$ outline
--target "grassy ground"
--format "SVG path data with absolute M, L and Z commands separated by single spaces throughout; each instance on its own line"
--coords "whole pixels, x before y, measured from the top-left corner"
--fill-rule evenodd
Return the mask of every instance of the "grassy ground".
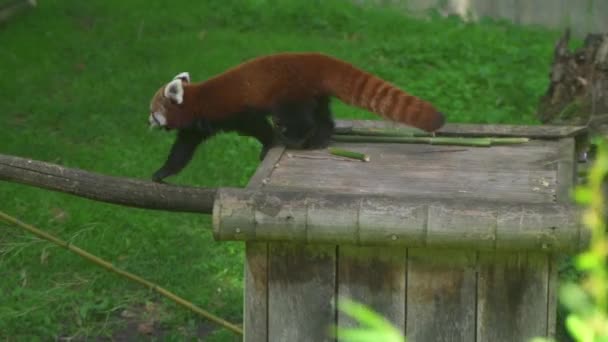
M 413 20 L 387 10 L 360 8 L 342 1 L 236 1 L 67 0 L 61 1 L 41 1 L 38 8 L 0 27 L 0 153 L 30 157 L 112 175 L 146 178 L 162 163 L 174 135 L 147 131 L 148 99 L 159 86 L 180 71 L 189 71 L 195 80 L 202 80 L 250 57 L 280 51 L 314 50 L 326 52 L 353 62 L 439 105 L 453 122 L 535 123 L 533 115 L 538 98 L 547 87 L 547 73 L 556 33 L 518 28 L 501 23 L 465 24 L 453 19 Z M 165 287 L 230 320 L 241 322 L 242 246 L 236 243 L 215 243 L 210 235 L 210 217 L 123 208 L 12 184 L 0 183 L 0 209 L 42 228 Z M 0 223 L 0 339 L 18 340 L 55 337 L 124 337 L 140 323 L 145 331 L 151 323 L 156 335 L 169 339 L 207 335 L 209 327 L 185 310 L 157 298 L 153 294 L 85 262 L 74 255 L 6 225 Z M 244 186 L 258 164 L 259 145 L 251 139 L 224 134 L 203 146 L 190 166 L 171 182 L 203 186 Z M 335 103 L 337 117 L 376 118 L 370 114 Z M 226 340 L 231 334 L 214 330 L 209 340 Z

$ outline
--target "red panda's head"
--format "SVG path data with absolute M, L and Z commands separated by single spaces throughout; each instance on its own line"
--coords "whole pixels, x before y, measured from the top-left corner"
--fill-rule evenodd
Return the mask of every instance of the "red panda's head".
M 150 112 L 148 121 L 151 128 L 161 128 L 170 129 L 177 128 L 182 125 L 187 115 L 184 110 L 184 85 L 190 82 L 190 77 L 188 72 L 183 72 L 175 76 L 173 80 L 159 89 L 154 95 L 150 103 Z

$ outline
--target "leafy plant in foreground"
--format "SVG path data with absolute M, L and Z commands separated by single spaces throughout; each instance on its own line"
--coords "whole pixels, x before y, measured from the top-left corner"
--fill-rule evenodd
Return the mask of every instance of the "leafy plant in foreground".
M 606 235 L 605 202 L 603 186 L 604 180 L 608 174 L 608 139 L 597 139 L 598 154 L 595 161 L 588 174 L 587 184 L 578 186 L 575 190 L 575 198 L 578 203 L 586 206 L 582 216 L 583 224 L 590 230 L 591 236 L 589 248 L 576 256 L 574 260 L 576 269 L 582 273 L 581 281 L 577 282 L 568 282 L 561 287 L 559 295 L 562 303 L 570 310 L 565 323 L 567 329 L 577 342 L 593 342 L 608 341 L 608 271 L 606 263 L 606 258 L 608 254 L 608 236 Z M 534 342 L 548 341 L 546 339 L 536 338 Z
M 334 327 L 333 334 L 337 337 L 339 341 L 352 342 L 375 342 L 379 341 L 386 342 L 405 342 L 406 340 L 398 329 L 393 326 L 389 321 L 371 309 L 364 305 L 345 298 L 338 299 L 338 309 L 358 321 L 359 327 L 354 328 Z

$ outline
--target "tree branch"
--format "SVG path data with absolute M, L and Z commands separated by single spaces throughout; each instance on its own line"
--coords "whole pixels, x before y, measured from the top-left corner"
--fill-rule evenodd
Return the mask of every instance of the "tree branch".
M 162 184 L 128 178 L 109 176 L 72 168 L 67 168 L 56 164 L 0 154 L 0 180 L 24 184 L 50 190 L 62 192 L 99 201 L 133 207 L 181 212 L 211 213 L 217 188 L 199 188 Z

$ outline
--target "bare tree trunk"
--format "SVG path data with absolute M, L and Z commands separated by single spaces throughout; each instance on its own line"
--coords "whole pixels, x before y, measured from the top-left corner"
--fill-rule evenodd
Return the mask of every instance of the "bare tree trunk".
M 568 46 L 571 31 L 567 30 L 557 43 L 554 52 L 554 58 L 550 74 L 550 85 L 545 95 L 541 98 L 538 110 L 538 116 L 542 123 L 579 125 L 588 125 L 591 134 L 608 134 L 608 34 L 587 34 L 582 47 L 572 52 Z

